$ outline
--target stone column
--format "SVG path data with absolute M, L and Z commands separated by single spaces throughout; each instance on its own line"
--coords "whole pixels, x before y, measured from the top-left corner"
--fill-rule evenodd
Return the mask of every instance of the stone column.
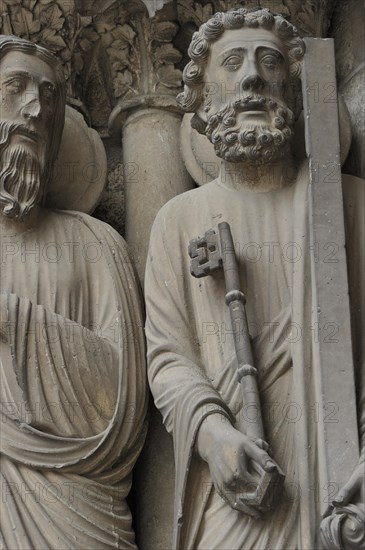
M 123 126 L 123 156 L 125 179 L 126 220 L 126 239 L 130 246 L 135 264 L 141 281 L 144 279 L 144 271 L 151 226 L 158 211 L 168 200 L 192 187 L 192 182 L 184 166 L 180 150 L 179 133 L 181 122 L 180 114 L 170 110 L 155 107 L 143 108 L 131 111 Z
M 125 182 L 126 239 L 129 244 L 141 282 L 143 282 L 146 257 L 151 226 L 158 211 L 169 199 L 193 187 L 193 183 L 183 163 L 180 150 L 180 128 L 182 113 L 176 103 L 176 95 L 181 89 L 181 71 L 174 67 L 181 59 L 183 55 L 173 46 L 172 41 L 178 29 L 178 25 L 173 20 L 176 14 L 174 6 L 166 6 L 151 19 L 144 4 L 135 2 L 128 6 L 128 18 L 119 33 L 125 37 L 125 54 L 116 47 L 121 44 L 111 44 L 113 51 L 108 50 L 109 55 L 119 60 L 119 66 L 114 79 L 114 92 L 120 96 L 117 104 L 110 116 L 109 125 L 112 131 L 122 131 L 123 158 Z
M 179 26 L 173 22 L 176 14 L 173 6 L 167 5 L 150 18 L 144 9 L 132 9 L 127 20 L 129 39 L 123 66 L 114 77 L 114 92 L 121 85 L 122 93 L 117 105 L 110 116 L 109 125 L 112 130 L 121 131 L 123 154 L 125 199 L 125 234 L 142 284 L 151 226 L 158 211 L 168 200 L 194 186 L 182 160 L 180 141 L 180 129 L 182 114 L 175 101 L 176 95 L 181 89 L 181 72 L 173 66 L 183 58 L 179 51 L 171 44 Z M 134 523 L 138 547 L 142 550 L 158 550 L 171 548 L 173 520 L 174 484 L 175 475 L 172 439 L 165 429 L 159 411 L 152 406 L 146 443 L 134 472 L 133 490 L 134 510 Z

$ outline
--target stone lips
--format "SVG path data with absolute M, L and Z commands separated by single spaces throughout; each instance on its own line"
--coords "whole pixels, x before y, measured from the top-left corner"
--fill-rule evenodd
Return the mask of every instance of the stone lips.
M 82 115 L 73 108 L 66 106 L 65 124 L 59 152 L 48 187 L 46 205 L 51 208 L 80 211 L 91 214 L 99 203 L 106 184 L 107 172 L 107 159 L 103 143 L 97 131 L 88 127 Z

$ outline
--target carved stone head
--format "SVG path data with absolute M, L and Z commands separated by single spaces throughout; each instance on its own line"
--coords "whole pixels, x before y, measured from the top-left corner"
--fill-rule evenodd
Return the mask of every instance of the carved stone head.
M 0 204 L 4 215 L 21 220 L 35 205 L 44 201 L 46 188 L 58 153 L 63 130 L 65 114 L 65 84 L 63 74 L 56 58 L 45 49 L 28 41 L 12 36 L 0 36 Z
M 217 156 L 232 162 L 247 162 L 253 164 L 266 164 L 286 155 L 288 151 L 288 144 L 293 134 L 293 124 L 298 110 L 296 105 L 301 102 L 299 80 L 304 49 L 304 43 L 298 35 L 297 30 L 280 15 L 275 15 L 264 9 L 249 12 L 242 7 L 225 13 L 217 13 L 194 34 L 189 50 L 191 60 L 185 68 L 183 76 L 185 84 L 184 92 L 178 96 L 178 101 L 184 110 L 196 113 L 192 124 L 201 133 L 205 133 L 214 146 Z

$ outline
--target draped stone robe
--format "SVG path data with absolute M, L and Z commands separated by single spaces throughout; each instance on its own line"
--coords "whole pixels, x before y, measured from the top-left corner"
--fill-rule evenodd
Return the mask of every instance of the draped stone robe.
M 156 405 L 160 409 L 167 429 L 174 437 L 176 477 L 174 549 L 297 549 L 312 548 L 315 535 L 310 526 L 316 523 L 317 473 L 315 437 L 317 426 L 316 406 L 311 375 L 311 291 L 309 260 L 307 189 L 309 178 L 304 164 L 295 184 L 280 190 L 259 192 L 246 189 L 234 190 L 217 181 L 177 197 L 168 203 L 157 216 L 151 236 L 145 283 L 147 316 L 146 330 L 148 349 L 149 378 Z M 230 222 L 240 273 L 241 289 L 246 293 L 248 322 L 253 341 L 266 435 L 274 458 L 286 474 L 284 493 L 280 504 L 266 519 L 256 520 L 234 510 L 219 497 L 212 484 L 207 464 L 194 451 L 195 437 L 202 420 L 209 414 L 220 414 L 223 420 L 239 427 L 243 419 L 254 422 L 256 412 L 244 409 L 235 371 L 236 363 L 229 311 L 226 306 L 223 273 L 199 279 L 190 276 L 188 249 L 189 240 L 203 235 L 209 228 L 216 229 L 220 221 Z M 351 215 L 354 239 L 364 218 L 361 202 L 354 200 Z M 350 251 L 359 283 L 357 258 L 361 256 L 361 241 L 357 239 Z M 363 182 L 356 181 L 355 190 L 363 198 Z
M 132 468 L 143 444 L 145 428 L 146 390 L 143 327 L 140 295 L 124 240 L 106 224 L 81 213 L 45 210 L 37 228 L 2 239 L 1 290 L 1 327 L 5 337 L 1 341 L 1 488 L 0 547 L 7 549 L 86 548 L 135 548 L 130 512 L 125 499 L 130 489 Z

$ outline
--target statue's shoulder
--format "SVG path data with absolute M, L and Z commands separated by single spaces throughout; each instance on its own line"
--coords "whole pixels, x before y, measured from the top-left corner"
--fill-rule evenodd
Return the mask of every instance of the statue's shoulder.
M 119 233 L 108 224 L 88 214 L 77 211 L 65 210 L 50 210 L 52 224 L 53 223 L 69 229 L 68 238 L 79 246 L 83 246 L 83 257 L 87 259 L 90 266 L 95 265 L 94 262 L 98 261 L 99 266 L 104 265 L 110 269 L 112 265 L 116 266 L 118 272 L 129 281 L 131 285 L 137 284 L 137 277 L 134 266 L 134 257 L 133 250 Z M 88 255 L 99 260 L 91 260 Z M 107 260 L 99 262 L 103 258 Z
M 49 223 L 53 225 L 57 233 L 57 227 L 63 228 L 67 228 L 68 238 L 74 242 L 79 243 L 91 247 L 93 246 L 98 248 L 100 252 L 108 250 L 114 256 L 126 263 L 132 263 L 132 251 L 123 237 L 114 229 L 108 224 L 88 214 L 77 211 L 67 210 L 50 210 L 50 216 Z
M 83 212 L 68 210 L 55 210 L 51 210 L 53 219 L 57 219 L 59 223 L 68 224 L 72 224 L 76 231 L 85 231 L 94 233 L 95 235 L 102 234 L 104 238 L 107 237 L 123 244 L 126 244 L 124 238 L 114 229 L 109 224 Z
M 177 227 L 181 225 L 185 225 L 190 223 L 192 218 L 196 218 L 200 211 L 206 206 L 207 200 L 213 191 L 214 187 L 214 182 L 211 182 L 197 188 L 192 189 L 174 197 L 167 202 L 159 211 L 155 219 L 154 225 L 158 225 L 162 224 Z

